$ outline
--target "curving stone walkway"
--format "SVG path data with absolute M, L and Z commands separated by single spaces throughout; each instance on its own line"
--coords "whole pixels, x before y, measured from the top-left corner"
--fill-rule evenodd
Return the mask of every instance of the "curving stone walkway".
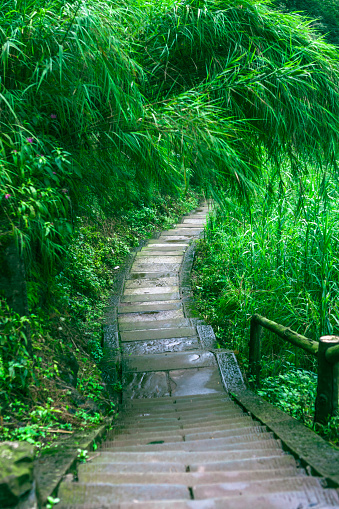
M 295 509 L 339 507 L 339 497 L 334 489 L 324 489 L 317 478 L 309 476 L 297 466 L 295 459 L 283 451 L 280 441 L 231 400 L 224 389 L 214 353 L 205 349 L 197 330 L 196 321 L 186 316 L 183 296 L 179 284 L 179 273 L 184 254 L 192 239 L 201 233 L 208 209 L 204 206 L 186 218 L 176 228 L 163 232 L 158 239 L 150 241 L 137 255 L 125 285 L 119 308 L 119 328 L 121 344 L 124 386 L 122 410 L 113 429 L 99 451 L 93 453 L 91 461 L 78 467 L 78 482 L 63 481 L 59 490 L 61 507 L 71 509 L 127 509 L 131 508 L 148 509 L 225 509 Z

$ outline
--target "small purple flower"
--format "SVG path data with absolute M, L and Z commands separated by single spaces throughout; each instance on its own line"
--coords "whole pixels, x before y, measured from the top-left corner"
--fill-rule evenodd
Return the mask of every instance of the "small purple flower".
M 33 138 L 32 137 L 28 137 L 27 140 L 28 143 L 33 143 Z
M 13 151 L 14 153 L 18 153 L 18 152 L 15 148 Z
M 56 175 L 56 172 L 53 171 L 52 173 L 55 175 Z
M 52 113 L 50 116 L 51 116 L 51 119 L 56 119 L 57 117 L 57 115 Z
M 5 199 L 9 199 L 11 196 L 12 195 L 8 193 L 6 194 L 5 195 Z
M 62 189 L 62 192 L 65 194 L 67 194 L 68 190 L 67 192 L 67 189 Z

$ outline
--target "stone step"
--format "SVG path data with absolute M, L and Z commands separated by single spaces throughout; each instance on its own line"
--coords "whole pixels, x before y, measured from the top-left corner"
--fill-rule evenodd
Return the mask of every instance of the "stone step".
M 157 354 L 188 351 L 195 350 L 201 348 L 201 346 L 198 337 L 185 338 L 161 339 L 145 341 L 123 342 L 122 341 L 121 348 L 123 355 L 138 355 Z
M 162 301 L 140 302 L 136 304 L 134 303 L 123 303 L 118 306 L 118 314 L 137 313 L 145 313 L 159 311 L 164 311 L 182 309 L 182 302 L 179 300 L 174 300 L 170 301 Z
M 201 228 L 197 228 L 181 227 L 179 228 L 175 228 L 167 230 L 164 231 L 164 236 L 173 236 L 175 237 L 180 236 L 184 236 L 188 235 L 193 236 L 198 236 L 203 229 Z M 163 238 L 163 235 L 161 234 L 159 239 Z
M 273 470 L 290 467 L 296 468 L 296 461 L 291 455 L 287 454 L 272 455 L 268 457 L 263 455 L 257 458 L 240 458 L 233 460 L 223 461 L 225 460 L 218 461 L 214 461 L 203 463 L 195 463 L 193 462 L 189 464 L 189 470 L 192 472 L 214 472 L 221 471 L 226 472 L 241 471 L 248 471 Z
M 152 371 L 162 371 L 192 368 L 198 368 L 216 366 L 216 361 L 214 356 L 211 352 L 199 350 L 195 351 L 187 352 L 166 352 L 160 355 L 158 354 L 152 354 L 141 356 L 128 356 L 124 361 L 124 365 L 125 371 L 141 372 Z
M 121 296 L 121 303 L 147 302 L 154 302 L 155 294 L 138 293 L 136 294 L 129 294 Z M 178 291 L 175 291 L 171 293 L 157 293 L 156 296 L 157 301 L 179 300 L 180 296 Z
M 207 433 L 190 434 L 186 435 L 184 430 L 179 430 L 175 432 L 170 431 L 166 432 L 160 432 L 152 433 L 148 432 L 134 435 L 121 432 L 119 433 L 109 432 L 107 436 L 107 442 L 111 441 L 119 445 L 144 445 L 161 440 L 166 443 L 185 440 L 187 442 L 198 440 L 234 437 L 240 438 L 240 437 L 252 434 L 258 436 L 263 435 L 266 431 L 265 427 L 249 427 L 251 426 L 234 430 L 225 430 Z
M 148 433 L 143 436 L 135 436 L 128 438 L 129 435 L 123 434 L 115 434 L 111 433 L 107 438 L 105 445 L 109 443 L 119 446 L 138 445 L 147 445 L 157 441 L 162 441 L 165 443 L 182 442 L 184 439 L 186 443 L 208 439 L 229 438 L 233 440 L 241 440 L 241 437 L 262 437 L 266 437 L 266 430 L 264 426 L 260 427 L 251 427 L 234 430 L 227 430 L 210 433 L 195 434 L 175 433 L 177 434 L 170 433 L 164 434 L 158 433 L 155 437 L 154 433 Z M 272 434 L 270 438 L 274 438 Z
M 203 230 L 205 225 L 205 223 L 203 222 L 198 222 L 194 223 L 188 222 L 184 222 L 176 225 L 175 230 L 180 229 L 181 229 L 185 230 L 189 228 L 194 229 L 199 232 Z
M 266 426 L 254 426 L 250 423 L 241 427 L 234 425 L 227 429 L 220 429 L 210 430 L 203 432 L 199 432 L 191 433 L 191 430 L 178 429 L 174 432 L 173 430 L 163 431 L 142 431 L 130 430 L 123 427 L 120 429 L 115 429 L 108 431 L 107 436 L 108 441 L 112 440 L 122 442 L 128 444 L 132 442 L 142 443 L 143 442 L 148 443 L 149 441 L 163 439 L 166 441 L 173 441 L 169 440 L 177 436 L 179 441 L 184 436 L 186 442 L 193 440 L 196 440 L 208 438 L 216 438 L 232 436 L 239 436 L 253 433 L 257 434 L 266 432 Z
M 156 281 L 163 280 L 166 278 L 178 278 L 178 271 L 170 270 L 166 269 L 159 271 L 148 271 L 134 272 L 130 272 L 126 277 L 126 285 L 127 281 L 141 281 L 143 280 L 148 281 L 148 280 L 152 281 Z
M 138 484 L 132 484 L 116 485 L 84 483 L 77 482 L 69 483 L 62 483 L 59 489 L 58 496 L 62 501 L 64 507 L 69 507 L 70 504 L 84 505 L 93 504 L 98 508 L 107 507 L 107 503 L 114 501 L 115 504 L 123 501 L 136 500 L 140 501 L 161 500 L 171 500 L 171 501 L 183 499 L 190 500 L 190 493 L 187 487 L 183 485 L 157 484 L 150 485 Z
M 234 406 L 227 402 L 218 408 L 210 409 L 209 413 L 200 411 L 200 409 L 188 411 L 182 410 L 175 408 L 170 409 L 166 412 L 162 411 L 160 406 L 159 412 L 152 410 L 145 409 L 137 410 L 134 409 L 125 411 L 120 417 L 124 423 L 129 422 L 150 422 L 159 419 L 168 419 L 168 418 L 180 420 L 185 422 L 188 421 L 203 419 L 207 420 L 208 422 L 215 419 L 215 417 L 222 417 L 229 418 L 233 416 L 237 418 L 247 415 L 242 409 Z
M 92 464 L 100 463 L 133 462 L 164 462 L 185 463 L 186 465 L 207 463 L 221 461 L 223 462 L 244 459 L 253 459 L 283 455 L 283 451 L 276 448 L 263 450 L 259 447 L 258 449 L 237 450 L 229 451 L 207 451 L 198 452 L 176 451 L 140 452 L 118 452 L 110 451 L 100 452 L 99 455 L 92 460 Z
M 256 422 L 249 417 L 245 415 L 236 418 L 232 416 L 228 418 L 221 418 L 210 421 L 206 420 L 189 422 L 178 421 L 171 421 L 177 424 L 166 425 L 166 427 L 183 429 L 190 432 L 190 433 L 209 430 L 220 429 L 228 429 L 233 424 L 235 428 L 238 427 L 252 425 Z M 161 431 L 166 423 L 160 424 L 156 422 L 150 423 L 137 423 L 127 424 L 123 422 L 119 425 L 127 430 L 136 431 L 140 429 L 156 431 L 157 430 Z
M 237 440 L 221 438 L 215 439 L 205 439 L 186 442 L 183 441 L 179 442 L 154 444 L 148 445 L 120 446 L 114 442 L 105 442 L 102 446 L 102 450 L 106 451 L 127 452 L 154 452 L 171 451 L 176 452 L 180 451 L 195 452 L 212 451 L 216 450 L 229 452 L 246 450 L 247 451 L 260 449 L 262 451 L 268 449 L 273 450 L 275 449 L 280 450 L 281 444 L 270 437 L 263 436 L 262 439 L 253 435 L 249 437 L 237 437 Z
M 186 241 L 187 243 L 191 242 L 192 238 L 196 237 L 196 235 L 194 232 L 190 231 L 190 233 L 179 235 L 172 234 L 168 235 L 168 231 L 160 235 L 159 240 L 159 241 L 170 244 L 173 243 L 180 243 Z
M 147 246 L 149 247 L 154 246 L 161 247 L 159 246 L 166 247 L 170 245 L 183 247 L 187 247 L 190 243 L 190 239 L 183 237 L 181 241 L 180 239 L 175 239 L 171 238 L 169 241 L 162 238 L 154 239 L 149 240 Z
M 300 472 L 296 467 L 294 457 L 287 455 L 275 457 L 254 459 L 237 460 L 226 462 L 209 462 L 206 466 L 201 465 L 169 462 L 139 462 L 134 464 L 130 462 L 100 463 L 95 463 L 94 469 L 92 461 L 78 466 L 80 473 L 101 473 L 109 475 L 128 473 L 126 474 L 139 473 L 143 474 L 154 473 L 173 473 L 178 472 L 182 473 L 188 471 L 192 473 L 219 472 L 232 476 L 231 478 L 237 474 L 240 478 L 251 479 L 253 475 L 255 479 L 264 479 L 269 477 L 268 473 L 272 472 L 272 476 L 274 479 L 274 472 L 285 470 L 294 471 L 296 475 Z
M 156 259 L 158 259 L 164 257 L 171 257 L 175 258 L 182 257 L 185 251 L 184 249 L 179 249 L 175 250 L 174 251 L 172 247 L 168 247 L 167 249 L 159 250 L 157 248 L 147 247 L 149 248 L 144 248 L 139 252 L 137 253 L 136 257 L 137 261 L 139 259 L 143 259 L 147 257 L 156 257 Z M 176 260 L 179 261 L 181 260 Z
M 183 415 L 187 415 L 193 413 L 202 412 L 209 413 L 207 412 L 219 411 L 225 409 L 233 409 L 238 410 L 244 413 L 241 409 L 228 399 L 220 399 L 215 402 L 211 401 L 210 403 L 198 404 L 193 404 L 179 405 L 175 403 L 173 404 L 159 404 L 156 406 L 149 405 L 139 406 L 135 407 L 131 405 L 127 405 L 123 408 L 124 413 L 129 412 L 141 412 L 149 414 L 156 413 L 156 415 L 163 413 L 171 412 L 182 413 Z
M 138 323 L 139 328 L 145 324 L 149 322 L 154 322 L 155 324 L 159 321 L 169 320 L 176 319 L 184 319 L 183 309 L 175 309 L 177 310 L 161 311 L 159 310 L 151 312 L 137 313 L 126 313 L 122 315 L 119 315 L 118 319 L 119 327 L 126 323 Z
M 137 253 L 133 266 L 143 264 L 164 264 L 168 265 L 177 264 L 181 264 L 183 256 L 177 253 L 173 255 L 169 255 L 166 253 L 161 253 L 161 255 L 156 255 L 156 260 L 154 259 L 154 255 L 147 254 L 143 253 Z
M 130 295 L 149 294 L 155 295 L 165 293 L 171 293 L 178 292 L 180 288 L 176 285 L 172 285 L 174 286 L 156 286 L 152 287 L 132 288 L 126 288 L 124 291 L 124 296 Z
M 139 329 L 131 331 L 120 331 L 121 341 L 149 340 L 166 339 L 170 339 L 184 337 L 189 337 L 196 336 L 197 333 L 195 328 L 190 326 L 190 325 L 179 327 L 175 327 L 161 328 L 152 330 L 146 329 Z
M 193 412 L 177 411 L 174 409 L 167 412 L 159 412 L 158 414 L 155 412 L 150 413 L 146 411 L 139 412 L 124 412 L 122 418 L 122 422 L 126 423 L 135 422 L 153 422 L 162 419 L 170 418 L 185 422 L 188 420 L 199 419 L 201 418 L 211 420 L 215 417 L 223 416 L 228 417 L 234 416 L 237 417 L 247 415 L 241 409 L 225 406 L 224 408 L 220 407 L 209 411 L 207 416 L 199 410 Z
M 334 507 L 338 507 L 336 500 L 336 494 L 331 490 L 326 491 L 314 489 L 306 493 L 298 491 L 293 491 L 270 494 L 232 496 L 225 498 L 213 498 L 201 500 L 176 500 L 136 501 L 118 503 L 110 502 L 99 505 L 88 498 L 85 506 L 78 504 L 75 496 L 72 502 L 67 501 L 67 506 L 62 504 L 59 509 L 79 509 L 83 507 L 87 509 L 173 509 L 247 509 L 251 507 L 258 509 L 306 509 L 310 508 L 319 509 L 330 509 Z
M 139 484 L 183 484 L 190 487 L 196 486 L 200 484 L 225 483 L 250 483 L 254 481 L 264 481 L 268 478 L 271 480 L 281 479 L 303 475 L 292 467 L 273 471 L 265 470 L 254 472 L 249 471 L 225 472 L 184 472 L 160 472 L 126 473 L 115 472 L 109 473 L 98 472 L 92 469 L 87 469 L 87 471 L 83 471 L 80 466 L 78 473 L 78 482 L 85 483 L 128 484 L 134 483 Z
M 182 327 L 190 327 L 191 325 L 189 319 L 177 318 L 176 319 L 162 320 L 146 322 L 139 323 L 137 322 L 131 322 L 123 323 L 119 324 L 120 331 L 126 331 L 131 330 L 138 331 L 136 330 L 159 329 L 166 329 L 164 328 L 172 329 Z
M 156 263 L 153 259 L 153 261 L 149 260 L 148 262 L 143 260 L 136 260 L 133 264 L 130 271 L 131 273 L 148 272 L 160 272 L 173 271 L 179 272 L 182 261 L 180 258 L 180 261 L 176 261 L 172 260 L 172 262 L 160 263 Z
M 125 281 L 124 288 L 127 289 L 144 288 L 163 287 L 174 286 L 178 286 L 179 282 L 178 276 L 174 277 L 161 277 L 149 279 L 128 279 Z
M 160 399 L 150 398 L 146 398 L 130 400 L 129 402 L 132 406 L 143 405 L 147 405 L 151 404 L 154 405 L 166 403 L 172 403 L 177 405 L 182 404 L 204 403 L 205 402 L 214 401 L 227 398 L 231 400 L 225 391 L 223 397 L 218 394 L 198 395 L 168 397 L 164 397 Z M 193 327 L 192 330 L 196 330 Z
M 193 487 L 194 499 L 206 499 L 215 497 L 220 498 L 230 497 L 240 495 L 257 495 L 280 492 L 288 492 L 292 491 L 296 492 L 300 491 L 300 492 L 312 490 L 321 490 L 321 485 L 316 477 L 298 476 L 279 479 L 274 479 L 274 482 L 270 479 L 238 484 L 239 483 L 213 483 L 204 485 L 202 484 Z

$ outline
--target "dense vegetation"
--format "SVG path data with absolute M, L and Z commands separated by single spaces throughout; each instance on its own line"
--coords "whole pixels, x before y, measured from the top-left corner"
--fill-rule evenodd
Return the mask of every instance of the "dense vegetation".
M 147 224 L 160 227 L 170 218 L 194 205 L 191 190 L 215 197 L 221 203 L 243 203 L 234 212 L 235 221 L 260 223 L 255 212 L 261 205 L 260 194 L 267 194 L 270 208 L 281 207 L 279 228 L 283 231 L 283 186 L 288 186 L 294 200 L 308 175 L 328 185 L 328 173 L 337 171 L 339 114 L 339 62 L 337 48 L 328 44 L 302 17 L 279 12 L 265 0 L 198 0 L 151 2 L 140 0 L 69 2 L 63 0 L 0 0 L 0 254 L 6 265 L 16 256 L 23 280 L 8 280 L 1 303 L 2 317 L 0 370 L 1 390 L 1 423 L 4 436 L 19 436 L 16 430 L 43 422 L 46 427 L 57 421 L 64 426 L 98 418 L 98 407 L 111 407 L 94 362 L 101 361 L 100 317 L 116 269 Z M 27 289 L 29 306 L 24 313 L 14 306 L 18 286 Z M 326 305 L 322 307 L 310 326 L 319 331 L 326 321 Z M 34 391 L 22 391 L 34 377 Z M 76 403 L 75 384 L 84 397 Z M 258 231 L 258 244 L 263 243 L 266 233 Z M 314 298 L 317 274 L 309 291 Z M 312 242 L 309 247 L 310 265 L 314 255 Z M 97 400 L 96 405 L 89 404 L 87 396 Z
M 312 21 L 312 25 L 321 31 L 326 37 L 326 38 L 330 43 L 338 45 L 339 43 L 339 4 L 338 0 L 275 0 L 274 3 L 279 9 L 290 12 L 300 12 L 309 17 Z
M 338 203 L 339 191 L 337 179 L 312 169 L 296 182 L 287 164 L 281 176 L 280 181 L 272 185 L 272 175 L 267 171 L 262 194 L 256 196 L 252 203 L 240 203 L 231 196 L 227 198 L 227 205 L 210 218 L 204 240 L 200 242 L 194 277 L 196 299 L 198 308 L 208 323 L 213 324 L 220 346 L 234 349 L 246 373 L 248 366 L 248 350 L 251 316 L 256 313 L 289 327 L 307 337 L 316 340 L 322 335 L 331 334 L 339 335 L 339 311 L 337 297 L 339 289 L 339 268 L 338 247 L 339 238 Z M 313 426 L 316 385 L 316 358 L 285 342 L 269 331 L 265 331 L 263 345 L 263 382 L 259 393 L 309 426 Z M 339 442 L 338 427 L 338 418 L 334 418 L 327 427 L 322 427 L 320 431 L 334 442 Z

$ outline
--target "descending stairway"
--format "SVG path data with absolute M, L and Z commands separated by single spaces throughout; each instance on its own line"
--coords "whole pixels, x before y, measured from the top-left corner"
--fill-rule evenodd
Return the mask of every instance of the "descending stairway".
M 119 308 L 119 325 L 123 362 L 124 391 L 122 408 L 113 430 L 109 432 L 106 441 L 88 463 L 79 465 L 77 482 L 65 480 L 59 488 L 60 507 L 71 509 L 126 509 L 131 508 L 216 509 L 220 508 L 239 509 L 295 509 L 339 507 L 339 498 L 335 489 L 323 488 L 319 479 L 307 475 L 303 469 L 298 468 L 294 458 L 283 451 L 280 442 L 232 401 L 224 389 L 213 353 L 205 350 L 198 337 L 195 321 L 185 316 L 183 301 L 179 287 L 179 272 L 184 253 L 192 238 L 201 233 L 208 209 L 204 206 L 186 218 L 175 229 L 166 231 L 158 239 L 150 241 L 137 256 L 127 279 Z

